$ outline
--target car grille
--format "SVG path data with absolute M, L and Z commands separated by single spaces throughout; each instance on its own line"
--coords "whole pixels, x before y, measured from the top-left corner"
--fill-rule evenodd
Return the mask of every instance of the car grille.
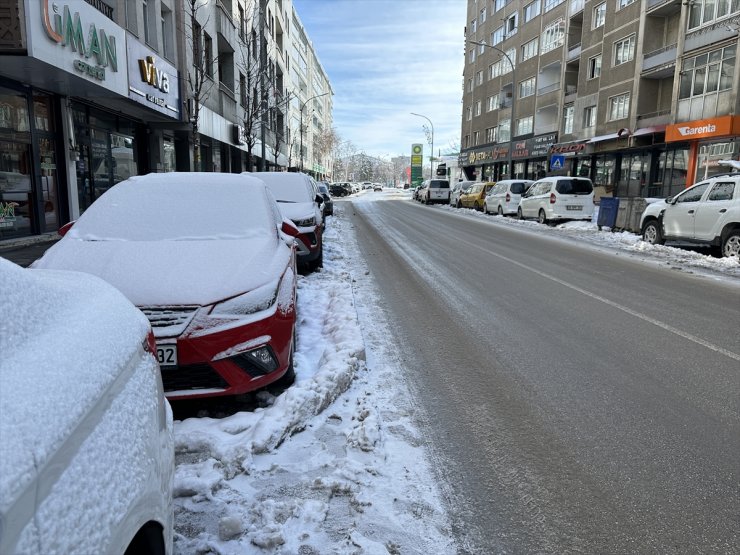
M 196 364 L 176 367 L 161 367 L 162 380 L 165 392 L 184 390 L 213 389 L 226 389 L 229 385 L 209 364 Z
M 155 335 L 159 335 L 156 332 L 165 328 L 172 328 L 172 335 L 179 335 L 187 326 L 200 306 L 156 306 L 154 307 L 139 307 L 148 319 L 152 327 L 155 331 Z

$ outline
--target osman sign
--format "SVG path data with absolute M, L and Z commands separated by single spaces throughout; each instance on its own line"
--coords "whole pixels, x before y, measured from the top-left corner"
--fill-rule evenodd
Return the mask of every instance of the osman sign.
M 29 56 L 45 61 L 53 67 L 78 76 L 99 86 L 125 96 L 127 92 L 127 74 L 118 66 L 124 64 L 125 48 L 125 32 L 101 13 L 87 3 L 73 0 L 66 2 L 54 2 L 50 0 L 25 0 L 25 8 L 28 15 Z

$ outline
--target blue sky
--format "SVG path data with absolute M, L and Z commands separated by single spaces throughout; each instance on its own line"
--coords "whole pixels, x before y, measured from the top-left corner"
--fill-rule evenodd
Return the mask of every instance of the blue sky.
M 352 141 L 357 149 L 371 155 L 385 157 L 410 154 L 411 143 L 423 143 L 428 157 L 428 146 L 423 127 L 428 121 L 409 113 L 414 112 L 427 116 L 434 124 L 434 151 L 450 152 L 459 145 L 461 124 L 462 74 L 464 59 L 464 31 L 467 3 L 463 0 L 293 0 L 294 6 L 307 32 L 319 59 L 329 77 L 334 93 L 334 125 L 340 137 Z

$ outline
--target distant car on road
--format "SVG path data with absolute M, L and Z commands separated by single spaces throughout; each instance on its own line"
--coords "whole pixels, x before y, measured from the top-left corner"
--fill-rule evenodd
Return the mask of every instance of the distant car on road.
M 0 257 L 0 310 L 4 316 L 0 339 L 0 437 L 3 443 L 0 464 L 0 553 L 168 554 L 172 552 L 174 451 L 172 410 L 164 397 L 151 327 L 142 313 L 114 287 L 95 276 L 74 272 L 23 269 Z M 154 279 L 144 264 L 141 275 Z
M 662 244 L 667 241 L 674 241 L 719 246 L 724 257 L 740 256 L 740 172 L 715 176 L 701 182 L 671 198 L 650 204 L 646 208 L 641 217 L 642 239 L 652 244 Z
M 551 176 L 535 181 L 522 196 L 516 213 L 520 219 L 529 218 L 535 218 L 542 224 L 557 220 L 591 220 L 594 210 L 594 192 L 591 180 L 587 178 L 577 177 Z
M 343 197 L 351 194 L 351 188 L 340 183 L 333 183 L 329 185 L 329 190 L 330 194 L 334 197 Z
M 375 192 L 379 192 L 383 190 L 383 188 L 381 184 L 374 184 L 373 187 L 373 191 Z

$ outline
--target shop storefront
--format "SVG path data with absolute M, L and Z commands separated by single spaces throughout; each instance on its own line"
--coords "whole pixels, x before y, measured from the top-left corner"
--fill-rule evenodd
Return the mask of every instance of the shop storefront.
M 488 181 L 494 181 L 505 178 L 503 176 L 508 175 L 508 144 L 504 145 L 498 145 L 477 149 L 471 149 L 461 153 L 459 160 L 459 164 L 467 180 Z
M 536 136 L 514 142 L 514 149 L 512 152 L 512 156 L 515 178 L 524 179 L 535 180 L 545 176 L 548 169 L 548 154 L 550 149 L 557 140 L 558 133 L 554 132 Z
M 719 164 L 720 160 L 740 160 L 740 116 L 727 115 L 719 117 L 674 124 L 666 127 L 666 142 L 670 145 L 682 144 L 685 160 L 680 160 L 685 166 L 684 170 L 687 174 L 686 186 L 720 173 L 728 172 L 728 168 Z

